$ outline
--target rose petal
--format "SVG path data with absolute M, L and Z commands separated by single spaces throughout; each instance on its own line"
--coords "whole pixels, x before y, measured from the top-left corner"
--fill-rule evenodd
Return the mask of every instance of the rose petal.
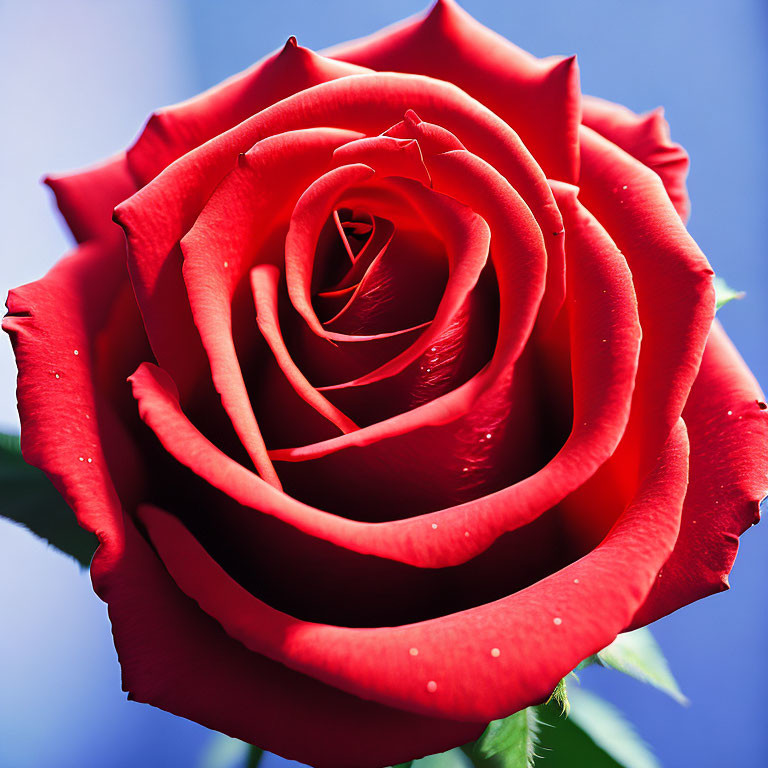
M 403 516 L 438 507 L 443 494 L 454 488 L 461 491 L 460 499 L 450 499 L 449 505 L 465 499 L 471 489 L 476 500 L 460 508 L 470 510 L 467 525 L 475 538 L 524 525 L 553 506 L 589 478 L 613 453 L 624 432 L 630 407 L 641 336 L 631 275 L 620 252 L 592 216 L 576 201 L 576 189 L 554 184 L 566 224 L 572 345 L 574 415 L 572 433 L 556 457 L 540 470 L 540 464 L 529 468 L 535 473 L 518 483 L 521 457 L 508 450 L 510 442 L 526 447 L 528 455 L 540 456 L 535 447 L 540 425 L 520 423 L 518 410 L 509 404 L 523 402 L 529 413 L 535 409 L 541 381 L 509 391 L 497 386 L 476 400 L 469 412 L 453 424 L 434 429 L 405 432 L 355 448 L 318 455 L 343 441 L 334 439 L 293 451 L 274 451 L 273 455 L 290 459 L 303 450 L 311 460 L 304 470 L 294 465 L 280 469 L 288 488 L 313 504 L 349 516 L 373 519 L 371 509 L 377 509 L 379 518 L 392 519 L 386 510 L 401 491 L 407 497 L 397 505 Z M 494 487 L 488 463 L 508 468 L 507 483 Z M 390 476 L 401 478 L 397 489 L 381 492 L 373 502 L 364 488 L 386 488 Z M 558 402 L 545 404 L 546 411 L 557 411 Z M 516 378 L 525 371 L 520 362 L 515 367 Z M 571 391 L 558 395 L 570 403 Z M 441 532 L 451 519 L 439 521 Z M 467 185 L 457 176 L 456 185 Z
M 294 37 L 290 37 L 282 48 L 239 74 L 188 100 L 153 113 L 136 141 L 127 154 L 131 171 L 142 187 L 178 158 L 285 98 L 315 85 L 343 77 L 368 72 L 366 68 L 329 59 L 299 45 Z
M 46 177 L 45 182 L 54 192 L 58 206 L 77 242 L 99 239 L 116 247 L 122 247 L 124 242 L 122 234 L 112 220 L 112 210 L 116 204 L 131 196 L 137 188 L 129 172 L 125 153 L 121 153 L 100 163 L 77 172 L 65 174 L 53 174 Z
M 683 221 L 687 221 L 690 208 L 686 185 L 689 163 L 688 155 L 682 146 L 671 141 L 669 128 L 662 107 L 642 115 L 638 115 L 625 107 L 596 97 L 585 96 L 582 100 L 582 122 L 630 154 L 659 175 L 675 208 Z
M 574 316 L 574 370 L 581 379 L 575 390 L 578 398 L 573 434 L 559 456 L 539 473 L 514 486 L 479 500 L 428 515 L 377 525 L 363 524 L 324 513 L 268 490 L 256 477 L 208 444 L 181 413 L 170 380 L 160 370 L 143 365 L 132 379 L 143 419 L 152 427 L 168 451 L 196 473 L 240 502 L 286 521 L 304 531 L 353 550 L 407 562 L 422 567 L 438 567 L 463 562 L 483 550 L 503 532 L 527 523 L 579 485 L 611 454 L 621 436 L 626 421 L 637 359 L 639 335 L 629 273 L 612 243 L 576 201 L 573 189 L 558 190 L 573 238 L 573 268 L 569 270 Z M 591 375 L 611 382 L 609 389 L 602 381 L 599 388 L 589 385 Z M 423 436 L 432 447 L 436 444 L 427 431 Z M 439 535 L 433 535 L 432 524 L 439 525 Z
M 400 627 L 353 629 L 303 622 L 269 607 L 232 580 L 175 518 L 154 507 L 142 506 L 139 512 L 155 548 L 179 587 L 245 646 L 349 693 L 421 714 L 485 721 L 499 718 L 546 697 L 560 679 L 582 659 L 608 644 L 629 620 L 650 589 L 659 568 L 674 547 L 687 480 L 687 440 L 684 425 L 680 421 L 658 465 L 605 541 L 588 556 L 518 593 L 474 609 Z
M 22 429 L 22 450 L 26 462 L 43 469 L 76 514 L 79 524 L 98 535 L 101 545 L 92 564 L 92 575 L 97 591 L 103 585 L 122 546 L 122 513 L 117 491 L 130 503 L 140 492 L 145 478 L 136 450 L 121 418 L 121 400 L 110 401 L 109 396 L 125 378 L 125 371 L 146 357 L 143 334 L 135 335 L 136 303 L 123 301 L 130 294 L 123 237 L 108 215 L 112 207 L 136 189 L 122 154 L 102 164 L 67 176 L 48 178 L 63 213 L 81 245 L 55 265 L 42 279 L 11 291 L 7 303 L 9 311 L 2 326 L 11 337 L 19 371 L 17 393 Z M 100 337 L 106 327 L 112 330 L 115 347 L 105 349 Z
M 574 183 L 578 176 L 579 153 L 577 132 L 580 119 L 580 89 L 575 57 L 537 59 L 478 22 L 451 0 L 438 0 L 427 15 L 420 15 L 371 36 L 335 47 L 325 52 L 328 56 L 378 70 L 408 72 L 426 75 L 454 83 L 487 106 L 515 129 L 544 169 L 548 177 Z
M 368 384 L 396 374 L 415 361 L 445 330 L 474 287 L 486 262 L 490 234 L 484 220 L 469 209 L 444 196 L 435 194 L 413 183 L 397 186 L 400 193 L 418 210 L 445 241 L 449 267 L 448 283 L 433 320 L 415 344 L 373 371 L 350 382 L 334 385 L 335 388 Z M 312 254 L 323 222 L 345 188 L 363 179 L 361 169 L 370 167 L 357 161 L 356 142 L 351 142 L 334 155 L 340 162 L 353 164 L 343 165 L 314 182 L 301 198 L 293 214 L 291 228 L 286 239 L 286 280 L 293 305 L 317 335 L 336 341 L 348 341 L 358 338 L 330 331 L 319 323 L 312 304 L 310 290 Z M 394 170 L 392 162 L 388 162 L 393 154 L 397 158 L 396 169 L 400 174 L 407 174 L 415 183 L 424 168 L 416 142 L 411 142 L 410 164 L 404 157 L 399 145 L 373 148 L 366 138 L 363 145 L 363 157 L 376 164 L 376 177 Z
M 582 126 L 582 162 L 580 198 L 605 228 L 623 253 L 632 272 L 643 334 L 635 397 L 627 438 L 623 441 L 621 462 L 625 467 L 638 466 L 638 477 L 645 471 L 681 414 L 699 367 L 714 313 L 714 293 L 711 267 L 677 215 L 658 175 L 591 129 Z
M 184 258 L 183 274 L 193 318 L 209 360 L 213 382 L 238 434 L 262 476 L 279 487 L 279 481 L 270 461 L 249 400 L 232 337 L 232 297 L 239 282 L 254 261 L 276 257 L 265 246 L 273 232 L 280 232 L 288 213 L 306 184 L 327 166 L 334 147 L 356 134 L 332 129 L 318 129 L 284 133 L 261 141 L 242 159 L 238 168 L 230 173 L 205 206 L 197 220 L 180 243 Z M 296 170 L 291 174 L 284 173 L 286 162 L 292 162 Z
M 371 135 L 379 133 L 398 121 L 406 109 L 413 108 L 428 119 L 454 132 L 471 151 L 474 146 L 502 173 L 527 202 L 544 231 L 560 233 L 562 222 L 542 171 L 514 133 L 499 118 L 451 84 L 413 75 L 389 73 L 351 76 L 309 88 L 275 104 L 190 152 L 165 169 L 157 178 L 116 209 L 115 218 L 125 229 L 128 243 L 130 272 L 152 347 L 159 362 L 172 373 L 184 395 L 204 368 L 205 358 L 190 316 L 179 267 L 181 256 L 176 244 L 193 224 L 213 190 L 234 164 L 236 157 L 264 137 L 291 130 L 317 126 L 339 125 Z M 552 237 L 546 244 L 549 252 L 562 248 L 561 238 Z M 176 312 L 169 316 L 166 307 L 173 306 Z
M 93 341 L 98 326 L 106 320 L 112 299 L 128 281 L 122 260 L 103 250 L 96 240 L 82 245 L 53 268 L 45 278 L 10 292 L 8 300 L 9 315 L 3 320 L 3 328 L 11 337 L 19 371 L 18 397 L 22 431 L 22 449 L 25 460 L 45 472 L 72 509 L 82 527 L 97 534 L 101 544 L 90 567 L 96 591 L 100 594 L 121 549 L 123 536 L 121 498 L 128 504 L 137 502 L 145 479 L 140 457 L 115 405 L 109 401 L 95 379 L 105 371 Z M 135 339 L 127 339 L 128 353 L 111 373 L 119 375 L 121 367 L 136 363 L 132 358 Z
M 251 280 L 257 312 L 258 326 L 274 354 L 281 369 L 294 389 L 303 399 L 335 425 L 344 433 L 358 429 L 355 424 L 311 385 L 292 360 L 281 335 L 278 317 L 278 288 L 280 277 L 280 269 L 271 265 L 262 265 L 253 268 L 251 272 Z
M 759 386 L 717 321 L 712 328 L 699 372 L 684 411 L 691 442 L 690 481 L 683 511 L 682 526 L 674 550 L 649 596 L 632 623 L 636 626 L 647 624 L 689 603 L 728 588 L 728 576 L 736 555 L 739 535 L 759 520 L 759 503 L 768 493 L 768 417 Z
M 538 328 L 545 331 L 550 328 L 564 302 L 566 285 L 565 270 L 565 256 L 562 244 L 562 229 L 549 231 L 543 228 L 547 250 L 547 286 L 537 322 Z M 390 128 L 384 135 L 417 139 L 424 158 L 453 151 L 466 149 L 453 134 L 440 126 L 423 121 L 413 110 L 408 110 L 403 121 Z M 336 157 L 347 150 L 346 146 L 337 150 Z M 541 217 L 536 215 L 540 225 L 544 223 Z M 351 142 L 352 147 L 360 142 Z
M 132 700 L 151 704 L 284 756 L 322 768 L 373 768 L 448 749 L 478 737 L 485 725 L 419 716 L 355 697 L 294 671 L 259 654 L 253 653 L 225 634 L 220 627 L 182 593 L 129 519 L 126 523 L 127 548 L 112 578 L 108 593 L 110 617 L 122 669 L 123 685 Z
M 443 244 L 427 231 L 416 232 L 392 226 L 391 236 L 378 251 L 357 285 L 339 310 L 322 323 L 331 332 L 354 336 L 367 336 L 395 331 L 406 332 L 417 327 L 425 327 L 432 322 L 446 284 L 447 267 Z M 313 303 L 317 304 L 317 294 Z

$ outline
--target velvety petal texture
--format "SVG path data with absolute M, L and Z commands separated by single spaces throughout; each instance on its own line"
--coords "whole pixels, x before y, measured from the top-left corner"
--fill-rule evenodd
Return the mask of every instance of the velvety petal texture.
M 575 58 L 536 59 L 486 28 L 450 0 L 440 0 L 425 14 L 318 55 L 293 39 L 245 72 L 186 102 L 154 112 L 131 149 L 85 171 L 46 179 L 79 245 L 40 280 L 11 292 L 4 326 L 15 347 L 24 457 L 47 473 L 100 546 L 91 567 L 95 590 L 107 603 L 128 696 L 318 768 L 382 768 L 477 739 L 488 722 L 547 699 L 562 677 L 621 633 L 726 587 L 740 534 L 758 519 L 758 504 L 768 490 L 768 409 L 756 383 L 715 318 L 712 270 L 685 228 L 687 154 L 671 140 L 660 110 L 641 116 L 613 103 L 581 95 Z

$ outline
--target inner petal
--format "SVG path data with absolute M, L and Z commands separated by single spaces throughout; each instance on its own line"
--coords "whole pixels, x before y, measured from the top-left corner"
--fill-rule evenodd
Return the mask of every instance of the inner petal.
M 346 208 L 335 208 L 328 218 L 318 240 L 312 276 L 312 291 L 313 299 L 319 295 L 332 294 L 338 290 L 350 286 L 349 275 L 357 260 L 367 252 L 376 233 L 377 223 L 372 215 L 364 210 L 354 210 Z M 322 314 L 318 312 L 318 315 L 322 321 Z
M 318 242 L 313 273 L 313 306 L 323 326 L 333 332 L 363 336 L 400 331 L 432 321 L 448 280 L 448 263 L 444 245 L 431 233 L 422 229 L 405 228 L 388 219 L 362 212 L 342 208 L 333 211 Z M 336 229 L 336 238 L 328 237 L 332 228 Z

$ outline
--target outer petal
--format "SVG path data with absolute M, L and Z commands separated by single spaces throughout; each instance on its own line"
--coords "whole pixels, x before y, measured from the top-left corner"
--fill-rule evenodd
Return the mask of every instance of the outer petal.
M 133 194 L 137 188 L 128 169 L 125 153 L 121 153 L 98 164 L 74 173 L 49 175 L 45 180 L 54 192 L 58 206 L 78 243 L 97 239 L 116 248 L 124 249 L 124 237 L 112 220 L 112 211 L 115 206 Z
M 681 531 L 674 549 L 647 600 L 634 619 L 635 627 L 649 623 L 689 603 L 728 588 L 728 576 L 737 552 L 738 536 L 759 520 L 759 503 L 768 493 L 768 415 L 759 386 L 721 327 L 718 322 L 712 328 L 698 376 L 693 386 L 684 414 L 691 441 L 690 481 L 684 507 Z
M 582 126 L 582 167 L 579 198 L 602 224 L 623 253 L 632 272 L 643 334 L 636 389 L 627 437 L 623 441 L 621 462 L 625 467 L 637 466 L 641 477 L 681 414 L 698 369 L 714 315 L 714 293 L 711 268 L 675 212 L 658 176 L 628 154 L 590 129 Z
M 582 122 L 642 162 L 660 176 L 671 200 L 683 221 L 687 221 L 690 205 L 686 185 L 689 163 L 688 155 L 681 145 L 671 141 L 669 128 L 661 107 L 643 115 L 638 115 L 625 107 L 602 99 L 586 96 L 582 102 Z
M 44 470 L 73 509 L 81 525 L 97 534 L 102 544 L 91 567 L 95 585 L 99 591 L 122 547 L 122 512 L 118 494 L 128 503 L 138 500 L 144 478 L 133 442 L 126 430 L 119 411 L 126 393 L 125 371 L 148 357 L 141 328 L 134 325 L 137 313 L 131 301 L 122 233 L 110 220 L 109 210 L 135 190 L 123 155 L 107 162 L 70 176 L 48 179 L 75 235 L 83 244 L 56 264 L 43 279 L 10 292 L 8 300 L 9 313 L 2 326 L 11 336 L 19 369 L 18 396 L 22 430 L 22 448 L 26 461 Z M 101 343 L 106 328 L 111 335 L 115 349 Z
M 438 0 L 426 16 L 420 15 L 366 38 L 341 45 L 327 51 L 327 55 L 376 70 L 407 72 L 426 75 L 454 83 L 487 106 L 516 130 L 549 177 L 575 183 L 578 175 L 578 125 L 580 121 L 580 88 L 575 58 L 537 59 L 478 22 L 451 0 Z
M 131 699 L 157 706 L 281 755 L 322 768 L 376 768 L 447 749 L 477 738 L 485 725 L 415 715 L 358 698 L 292 670 L 248 649 L 230 637 L 179 590 L 157 557 L 130 521 L 126 521 L 127 550 L 103 595 L 110 604 L 109 611 L 123 673 L 123 686 Z
M 301 621 L 270 607 L 245 590 L 218 565 L 177 519 L 153 507 L 142 507 L 140 514 L 155 548 L 179 587 L 246 647 L 354 695 L 429 716 L 487 721 L 508 715 L 547 696 L 559 680 L 587 656 L 608 644 L 627 623 L 653 584 L 658 568 L 668 558 L 677 536 L 687 480 L 687 439 L 684 424 L 679 422 L 656 467 L 604 542 L 581 560 L 515 594 L 486 605 L 415 624 L 371 629 L 352 629 Z
M 138 183 L 143 186 L 179 157 L 286 97 L 315 85 L 345 76 L 367 72 L 366 68 L 329 59 L 298 45 L 295 38 L 291 36 L 283 48 L 244 71 L 191 99 L 155 112 L 128 153 L 129 165 Z

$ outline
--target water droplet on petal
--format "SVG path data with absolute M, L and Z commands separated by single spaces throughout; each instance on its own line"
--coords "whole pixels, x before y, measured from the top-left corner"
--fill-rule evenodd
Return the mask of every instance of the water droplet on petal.
M 434 680 L 429 680 L 427 684 L 426 688 L 429 693 L 433 693 L 436 692 L 437 688 L 437 684 Z
M 84 462 L 84 457 L 81 456 L 77 459 L 81 462 Z
M 73 352 L 74 355 L 77 356 L 79 355 L 79 350 L 75 349 Z
M 436 523 L 432 523 L 431 525 L 432 529 L 437 529 L 438 525 Z
M 93 462 L 93 460 L 90 456 L 87 460 L 87 464 L 88 462 L 89 464 Z
M 228 261 L 224 261 L 223 264 L 224 268 L 228 268 L 229 264 Z
M 469 537 L 470 536 L 470 532 L 469 531 L 465 531 L 464 534 L 465 537 Z
M 728 416 L 733 415 L 733 411 L 732 410 L 728 410 L 727 413 Z
M 490 440 L 492 436 L 493 435 L 489 432 L 490 433 L 486 433 L 485 437 Z
M 56 373 L 55 376 L 56 379 L 60 379 L 60 374 L 58 373 Z
M 562 623 L 562 618 L 558 617 L 554 617 L 553 619 L 553 623 L 557 626 L 560 626 Z
M 492 648 L 490 652 L 492 657 L 497 658 L 500 656 L 501 652 L 499 648 Z
M 417 648 L 415 647 L 413 647 L 409 649 L 409 654 L 412 656 L 417 656 L 419 652 Z
M 574 584 L 579 584 L 580 582 L 579 578 L 574 578 L 573 581 Z

